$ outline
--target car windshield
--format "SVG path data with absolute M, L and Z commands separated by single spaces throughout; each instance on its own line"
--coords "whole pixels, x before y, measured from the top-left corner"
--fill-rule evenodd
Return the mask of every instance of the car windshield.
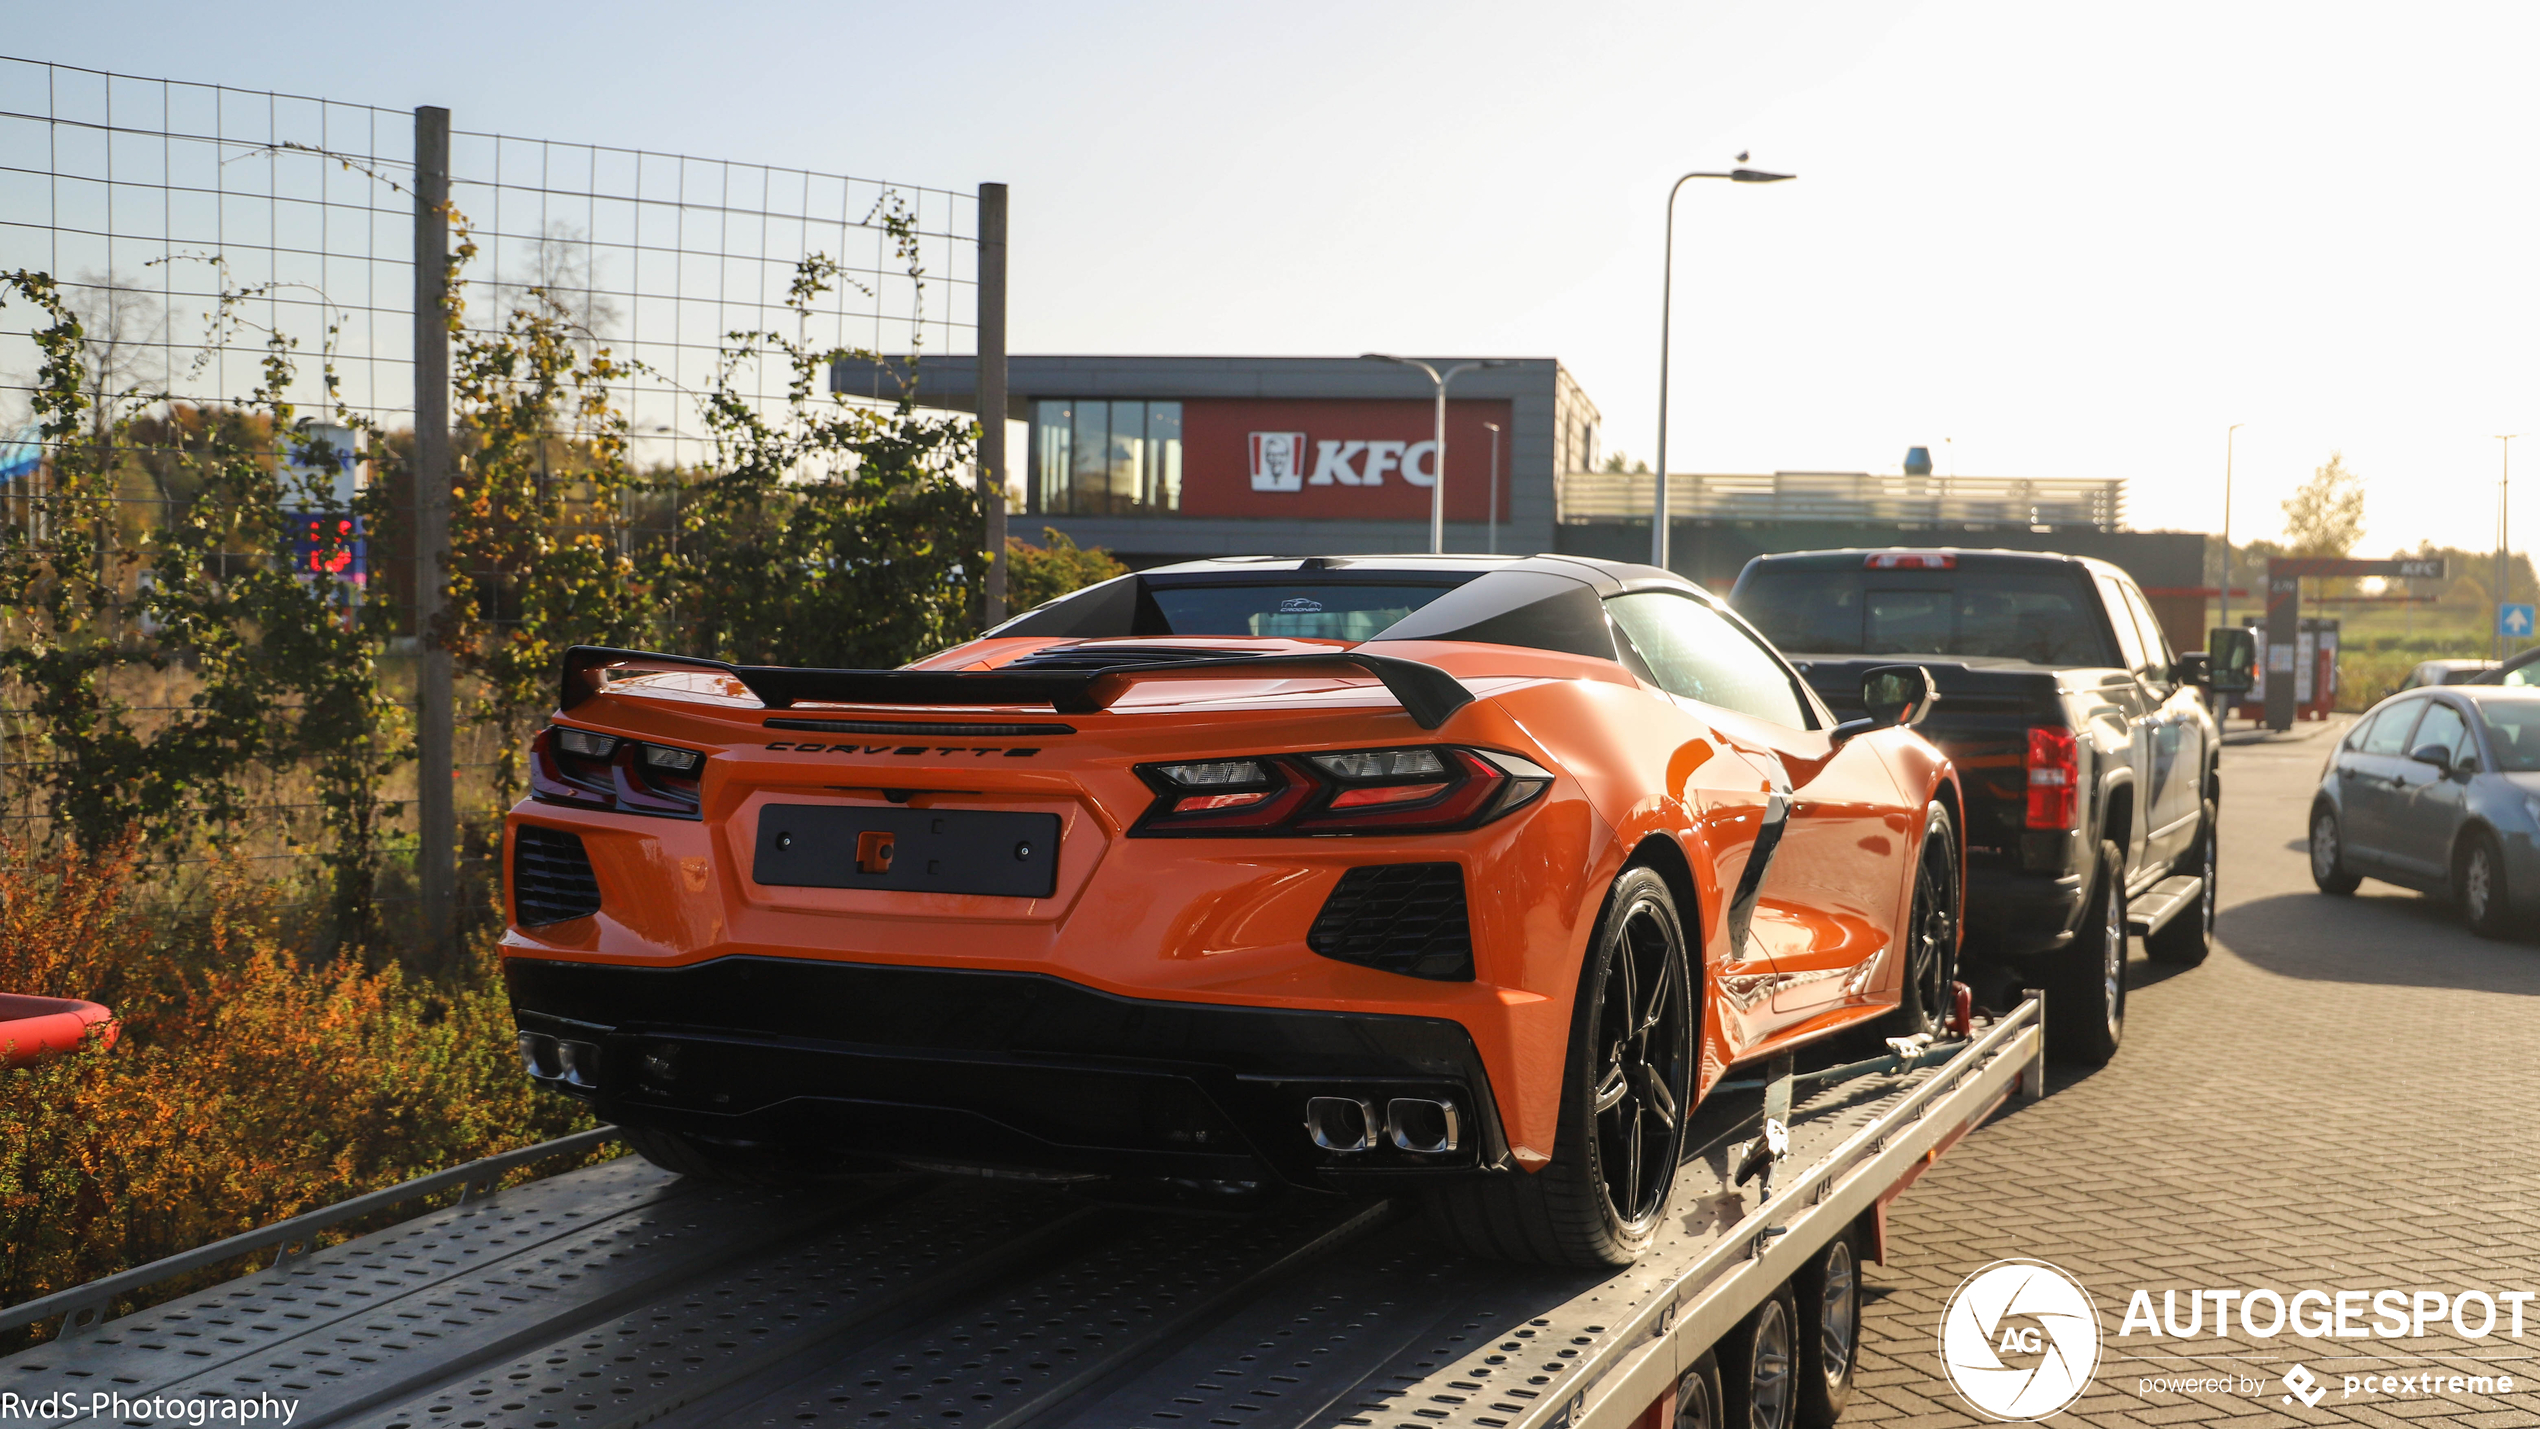
M 2017 659 L 2045 665 L 2116 666 L 2125 662 L 2111 647 L 2087 582 L 2060 569 L 2029 572 L 1897 571 L 1839 571 L 1765 568 L 1754 572 L 1738 587 L 1733 603 L 1767 638 L 1786 651 L 1836 655 L 1930 654 Z
M 2478 701 L 2479 713 L 2495 755 L 2499 772 L 2540 772 L 2540 699 L 2492 699 Z
M 1242 636 L 1353 641 L 1368 640 L 1450 590 L 1456 583 L 1394 583 L 1319 581 L 1310 578 L 1261 584 L 1156 585 L 1152 598 L 1173 636 Z

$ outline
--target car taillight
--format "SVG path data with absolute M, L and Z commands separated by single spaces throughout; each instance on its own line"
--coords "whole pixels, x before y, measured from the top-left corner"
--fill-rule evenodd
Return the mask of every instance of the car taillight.
M 1131 832 L 1133 836 L 1286 836 L 1388 832 L 1422 832 L 1471 827 L 1505 815 L 1537 798 L 1554 778 L 1550 771 L 1515 755 L 1450 746 L 1419 746 L 1406 748 L 1307 754 L 1264 755 L 1241 759 L 1138 766 L 1137 772 L 1159 796 Z
M 2035 829 L 2069 829 L 2074 822 L 2078 775 L 2076 735 L 2068 729 L 2035 726 L 2028 731 L 2026 826 Z
M 533 799 L 564 805 L 687 819 L 701 818 L 699 778 L 706 758 L 701 751 L 646 743 L 566 726 L 548 726 L 533 739 L 530 749 L 530 788 Z

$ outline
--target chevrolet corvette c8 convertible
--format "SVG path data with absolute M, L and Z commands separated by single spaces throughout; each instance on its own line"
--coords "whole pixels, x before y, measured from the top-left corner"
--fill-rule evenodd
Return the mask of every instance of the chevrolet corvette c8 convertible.
M 1932 700 L 1928 674 L 1909 665 L 1869 673 L 1866 718 L 1839 726 L 1786 661 L 1714 595 L 1656 568 L 1561 556 L 1217 559 L 1138 572 L 1078 591 L 899 671 L 799 669 L 580 647 L 567 660 L 559 711 L 533 743 L 533 792 L 508 818 L 506 976 L 531 1074 L 588 1100 L 654 1162 L 688 1173 L 750 1176 L 811 1166 L 908 1167 L 1107 1182 L 1187 1197 L 1418 1190 L 1450 1239 L 1482 1254 L 1578 1265 L 1628 1264 L 1668 1204 L 1691 1111 L 1728 1070 L 1876 1020 L 1932 1031 L 1948 1009 L 1958 944 L 1962 823 L 1954 770 L 1911 727 Z

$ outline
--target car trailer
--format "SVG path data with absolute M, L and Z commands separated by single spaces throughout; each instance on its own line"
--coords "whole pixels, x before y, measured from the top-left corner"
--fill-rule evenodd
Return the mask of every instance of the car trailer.
M 1462 1259 L 1430 1238 L 1407 1199 L 1307 1202 L 1245 1215 L 1164 1214 L 1030 1182 L 949 1175 L 873 1177 L 806 1195 L 680 1180 L 631 1156 L 491 1193 L 479 1189 L 535 1159 L 600 1145 L 608 1128 L 483 1160 L 1 1312 L 0 1330 L 60 1318 L 57 1337 L 0 1362 L 0 1402 L 23 1405 L 58 1392 L 134 1427 L 186 1422 L 183 1401 L 218 1399 L 294 1406 L 288 1423 L 390 1429 L 597 1429 L 638 1424 L 1281 1429 L 1337 1425 L 1384 1429 L 1825 1424 L 1840 1411 L 1858 1341 L 1857 1259 L 1884 1259 L 1886 1204 L 2009 1099 L 2043 1094 L 2042 1000 L 2033 994 L 1985 1027 L 1853 1066 L 1794 1074 L 1786 1061 L 1717 1089 L 1697 1110 L 1667 1227 L 1637 1265 L 1610 1275 Z M 278 1252 L 269 1268 L 112 1319 L 116 1296 L 266 1248 Z M 325 1249 L 312 1249 L 325 1226 L 458 1187 L 458 1203 Z

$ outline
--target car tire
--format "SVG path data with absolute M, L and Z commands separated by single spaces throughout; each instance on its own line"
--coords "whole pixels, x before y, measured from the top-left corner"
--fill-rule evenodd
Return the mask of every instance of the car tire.
M 1831 1429 L 1845 1409 L 1851 1394 L 1860 1344 L 1861 1308 L 1858 1253 L 1854 1230 L 1848 1227 L 1807 1263 L 1794 1279 L 1796 1346 L 1796 1422 L 1806 1429 Z
M 1796 1429 L 1798 1400 L 1798 1320 L 1793 1288 L 1785 1282 L 1716 1346 L 1721 1376 L 1724 1422 L 1733 1429 Z
M 2200 874 L 2204 885 L 2198 909 L 2183 911 L 2143 940 L 2150 961 L 2173 966 L 2194 967 L 2207 958 L 2218 905 L 2217 871 L 2218 861 L 2218 806 L 2207 800 L 2197 838 L 2182 863 Z
M 770 1189 L 797 1186 L 811 1178 L 780 1149 L 756 1144 L 717 1142 L 666 1129 L 621 1126 L 618 1131 L 628 1146 L 649 1163 L 674 1175 L 724 1184 Z
M 1672 1192 L 1692 1103 L 1699 1007 L 1681 919 L 1668 883 L 1653 868 L 1626 868 L 1609 891 L 1581 970 L 1552 1161 L 1538 1170 L 1484 1175 L 1439 1186 L 1427 1198 L 1432 1224 L 1458 1248 L 1483 1257 L 1598 1269 L 1630 1265 L 1645 1250 L 1663 1219 Z
M 2313 808 L 2309 831 L 2309 864 L 2316 887 L 2324 894 L 2341 897 L 2351 895 L 2360 885 L 2361 877 L 2348 871 L 2343 862 L 2342 828 L 2334 810 L 2324 804 Z
M 2492 833 L 2477 829 L 2463 839 L 2454 861 L 2453 891 L 2455 903 L 2468 927 L 2480 937 L 2500 940 L 2512 937 L 2515 931 L 2502 851 Z
M 1674 1429 L 1725 1429 L 1726 1421 L 1722 1399 L 1721 1378 L 1717 1355 L 1707 1349 L 1680 1378 L 1677 1384 Z
M 2111 1060 L 2121 1042 L 2126 998 L 2125 963 L 2128 945 L 2123 859 L 2116 843 L 2103 841 L 2091 897 L 2073 946 L 2055 957 L 2047 1007 L 2049 1044 L 2059 1057 L 2098 1067 Z
M 1927 807 L 1904 938 L 1905 954 L 1898 1008 L 1888 1022 L 1896 1036 L 1941 1035 L 1954 1008 L 1962 913 L 1961 850 L 1946 806 L 1934 802 Z

